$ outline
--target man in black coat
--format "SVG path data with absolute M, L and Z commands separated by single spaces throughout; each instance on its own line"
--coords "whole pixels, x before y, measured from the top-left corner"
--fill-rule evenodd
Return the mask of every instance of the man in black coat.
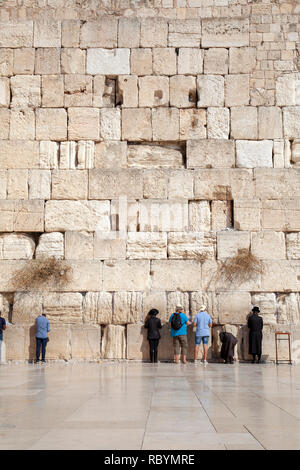
M 258 315 L 260 311 L 258 307 L 253 307 L 252 312 L 248 319 L 248 328 L 250 329 L 249 336 L 249 352 L 253 357 L 252 363 L 255 363 L 256 357 L 257 355 L 257 363 L 259 363 L 261 359 L 262 349 L 262 339 L 263 321 L 262 317 Z
M 222 344 L 221 352 L 220 355 L 222 359 L 224 359 L 225 363 L 228 363 L 233 364 L 234 362 L 234 348 L 237 343 L 237 339 L 235 338 L 233 334 L 226 332 L 221 332 L 219 336 Z
M 147 338 L 149 342 L 150 352 L 150 362 L 154 363 L 158 362 L 157 358 L 158 354 L 158 346 L 160 337 L 160 333 L 159 331 L 162 327 L 160 319 L 156 317 L 160 312 L 156 309 L 151 309 L 148 313 L 145 323 L 144 327 L 148 330 Z

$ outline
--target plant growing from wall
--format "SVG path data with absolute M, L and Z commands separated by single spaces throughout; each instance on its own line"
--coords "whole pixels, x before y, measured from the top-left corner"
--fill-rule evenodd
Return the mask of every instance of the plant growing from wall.
M 218 270 L 218 278 L 228 283 L 233 284 L 239 285 L 251 279 L 255 279 L 258 275 L 263 274 L 264 268 L 263 263 L 247 249 L 239 249 L 237 255 L 233 257 L 225 259 L 227 261 L 222 262 Z

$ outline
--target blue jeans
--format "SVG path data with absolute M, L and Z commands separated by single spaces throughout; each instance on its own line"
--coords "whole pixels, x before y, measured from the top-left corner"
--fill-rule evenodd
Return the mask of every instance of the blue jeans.
M 45 361 L 46 350 L 46 346 L 48 341 L 48 338 L 36 338 L 36 361 L 39 361 L 40 355 L 40 350 L 42 347 L 42 361 Z

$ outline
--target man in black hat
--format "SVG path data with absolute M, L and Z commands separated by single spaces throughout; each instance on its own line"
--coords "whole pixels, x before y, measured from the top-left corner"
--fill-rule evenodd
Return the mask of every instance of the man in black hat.
M 248 319 L 248 328 L 250 329 L 249 336 L 249 352 L 253 357 L 252 363 L 255 363 L 256 357 L 257 355 L 257 359 L 256 363 L 259 363 L 261 359 L 262 349 L 262 339 L 263 321 L 262 317 L 258 315 L 260 309 L 256 306 L 252 308 L 252 313 Z

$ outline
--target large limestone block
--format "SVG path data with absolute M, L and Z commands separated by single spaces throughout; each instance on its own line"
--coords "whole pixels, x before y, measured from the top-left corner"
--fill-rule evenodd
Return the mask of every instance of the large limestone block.
M 274 293 L 261 293 L 259 294 L 254 294 L 251 298 L 251 302 L 253 306 L 258 306 L 260 310 L 260 317 L 262 315 L 264 324 L 271 324 L 277 322 L 276 307 L 276 297 Z
M 10 83 L 8 78 L 0 78 L 0 107 L 9 107 L 10 103 L 10 87 L 9 83 Z
M 170 316 L 175 312 L 176 308 L 176 306 L 181 306 L 183 307 L 183 311 L 188 318 L 190 318 L 189 296 L 189 293 L 185 292 L 175 291 L 177 292 L 168 292 L 167 295 L 167 321 L 169 321 Z
M 60 149 L 59 168 L 62 170 L 76 169 L 79 170 L 90 169 L 94 167 L 94 151 L 95 147 L 93 141 L 81 141 L 77 142 L 69 141 L 65 141 L 60 143 Z
M 28 177 L 28 181 L 29 199 L 50 199 L 51 195 L 51 172 L 48 170 L 29 170 Z
M 99 140 L 99 109 L 93 108 L 77 107 L 79 108 L 68 108 L 68 138 L 71 140 Z
M 238 254 L 238 250 L 242 249 L 247 250 L 250 248 L 250 236 L 249 232 L 229 231 L 222 231 L 217 233 L 217 258 L 219 259 L 230 258 L 235 256 Z
M 170 78 L 170 105 L 179 108 L 191 108 L 195 107 L 196 99 L 196 81 L 195 77 L 191 76 L 181 75 L 175 75 Z
M 160 318 L 162 323 L 169 320 L 167 309 L 167 296 L 165 291 L 145 291 L 143 298 L 143 320 L 145 320 L 149 311 L 154 308 L 159 311 L 158 317 Z M 128 334 L 128 329 L 127 332 Z
M 300 136 L 300 106 L 296 106 L 292 107 L 284 107 L 283 110 L 283 121 L 284 137 L 287 137 L 288 139 L 299 138 Z
M 169 180 L 168 175 L 168 171 L 158 169 L 150 170 L 151 169 L 143 171 L 143 199 L 168 199 L 168 186 Z M 179 170 L 181 174 L 182 170 Z
M 0 108 L 0 120 L 1 124 L 0 133 L 0 139 L 7 139 L 9 138 L 10 126 L 10 118 L 11 110 L 7 108 Z
M 209 231 L 211 226 L 211 219 L 210 206 L 208 201 L 190 201 L 188 206 L 189 212 L 189 228 L 188 226 L 189 231 L 196 232 Z
M 93 82 L 92 77 L 86 75 L 78 74 L 69 74 L 64 76 L 64 103 L 65 107 L 72 107 L 81 106 L 85 107 L 92 106 L 93 96 Z
M 242 200 L 236 199 L 233 206 L 234 222 L 234 228 L 237 230 L 260 230 L 261 226 L 261 201 L 256 199 L 248 199 Z
M 44 232 L 44 201 L 36 200 L 27 201 L 23 200 L 16 201 L 10 200 L 5 201 L 0 199 L 0 231 L 33 232 Z
M 41 103 L 40 76 L 26 75 L 17 75 L 11 78 L 10 83 L 12 96 L 11 103 L 11 107 L 22 108 L 30 107 L 35 108 L 39 107 Z
M 65 259 L 94 259 L 94 240 L 93 233 L 76 231 L 65 231 Z
M 11 48 L 24 47 L 31 47 L 33 44 L 33 21 L 4 21 L 0 23 L 1 38 L 0 39 L 0 47 L 7 47 Z
M 204 51 L 204 73 L 207 74 L 224 75 L 228 74 L 228 50 L 223 48 L 211 48 Z
M 110 231 L 110 201 L 46 201 L 45 218 L 45 228 L 47 232 L 74 230 L 81 230 L 94 231 L 97 229 L 105 231 Z
M 107 77 L 104 75 L 94 75 L 93 100 L 93 107 L 115 107 L 115 102 L 116 96 L 115 98 L 116 88 L 116 81 Z
M 142 49 L 137 48 L 131 50 L 130 65 L 131 69 L 131 73 L 140 76 L 151 75 L 153 71 L 152 49 L 148 48 Z
M 28 352 L 25 348 L 25 331 L 24 327 L 19 326 L 15 325 L 10 325 L 5 331 L 4 336 L 4 340 L 6 348 L 6 360 L 10 361 L 11 360 L 24 360 L 25 357 L 28 358 Z
M 95 48 L 91 49 L 87 49 L 87 74 L 96 75 L 96 74 L 105 75 L 126 75 L 130 74 L 130 50 L 125 48 L 117 49 L 108 49 Z
M 195 198 L 207 200 L 223 200 L 242 199 L 253 198 L 254 192 L 254 188 L 252 176 L 252 172 L 250 170 L 242 169 L 230 169 L 224 168 L 222 169 L 204 169 L 195 173 L 195 179 L 194 194 Z
M 183 198 L 184 199 L 193 199 L 193 187 L 194 181 L 193 176 L 193 172 L 188 170 L 173 170 L 168 172 L 168 198 L 174 200 Z
M 245 74 L 249 73 L 250 74 L 255 70 L 256 62 L 256 47 L 233 47 L 229 49 L 229 74 Z
M 61 70 L 63 74 L 84 74 L 85 72 L 86 55 L 86 51 L 78 48 L 63 48 L 61 51 Z
M 191 316 L 193 320 L 196 314 L 200 312 L 200 308 L 204 305 L 206 306 L 206 310 L 211 317 L 214 323 L 218 322 L 218 299 L 214 293 L 201 291 L 191 292 L 190 297 L 190 302 Z
M 202 109 L 180 109 L 180 139 L 185 141 L 191 139 L 206 139 L 206 111 Z
M 230 201 L 212 201 L 211 206 L 211 229 L 215 231 L 224 230 L 224 229 L 232 227 L 233 222 L 232 219 L 232 209 Z
M 121 75 L 123 76 L 118 76 L 117 81 L 117 99 L 121 104 L 122 107 L 128 108 L 132 107 L 134 108 L 138 107 L 138 79 L 136 75 Z
M 272 291 L 279 292 L 298 292 L 300 289 L 300 277 L 299 279 L 300 262 L 297 260 L 277 260 L 273 261 L 265 260 L 264 263 L 264 271 L 262 275 L 262 291 L 268 292 Z
M 50 341 L 47 345 L 46 356 L 46 360 L 67 360 L 71 359 L 71 331 L 69 326 L 60 325 L 52 327 L 49 337 Z M 32 348 L 32 360 L 35 356 L 34 351 Z M 35 348 L 35 341 L 33 341 L 33 348 Z
M 14 49 L 13 54 L 13 71 L 14 75 L 23 74 L 32 74 L 34 73 L 35 53 L 35 49 L 33 48 L 21 48 L 19 49 Z
M 60 74 L 60 48 L 36 48 L 35 63 L 35 73 L 40 75 L 55 74 Z
M 233 141 L 225 139 L 209 139 L 205 140 L 187 140 L 187 168 L 230 168 L 235 166 L 235 149 Z
M 12 316 L 12 323 L 17 325 L 28 324 L 28 323 L 34 325 L 36 317 L 42 313 L 43 303 L 43 293 L 35 292 L 14 292 L 14 298 Z
M 294 140 L 291 147 L 291 159 L 293 165 L 294 163 L 295 167 L 300 167 L 300 144 L 299 140 Z
M 280 232 L 268 231 L 261 231 L 259 232 L 253 232 L 251 235 L 251 250 L 252 254 L 258 258 L 265 259 L 286 259 L 286 253 L 285 238 L 284 233 Z
M 174 201 L 170 200 L 166 201 L 154 200 L 145 200 L 140 202 L 140 210 L 139 215 L 140 231 L 145 232 L 180 231 L 182 232 L 186 230 L 188 226 L 188 205 L 187 201 Z
M 167 47 L 168 25 L 167 21 L 163 18 L 146 18 L 141 21 L 141 30 L 140 45 L 142 48 L 147 47 Z
M 197 75 L 203 73 L 203 50 L 196 48 L 186 48 L 182 47 L 179 49 L 178 60 L 178 75 Z
M 36 111 L 36 139 L 41 141 L 48 140 L 52 140 L 61 141 L 67 139 L 67 113 L 65 109 L 49 108 L 45 109 L 41 108 Z
M 133 141 L 152 141 L 152 114 L 150 109 L 129 108 L 127 109 L 122 109 L 122 140 Z
M 272 154 L 273 146 L 273 142 L 269 140 L 255 141 L 245 141 L 239 140 L 236 142 L 237 162 L 237 166 L 240 167 L 250 168 L 261 167 L 273 167 Z
M 57 259 L 64 259 L 64 235 L 59 232 L 54 232 L 48 233 L 41 234 L 36 248 L 35 259 L 45 259 L 50 257 L 54 257 Z
M 112 300 L 112 294 L 108 292 L 87 292 L 84 297 L 83 304 L 83 319 L 84 323 L 96 323 L 102 325 L 112 324 L 113 307 Z
M 139 78 L 139 107 L 149 107 L 164 106 L 168 106 L 169 102 L 169 78 L 164 76 L 147 76 Z
M 82 295 L 79 293 L 63 293 L 51 292 L 49 293 L 45 293 L 43 297 L 43 309 L 48 318 L 50 323 L 61 323 L 65 324 L 76 323 L 82 323 L 83 319 L 82 306 Z
M 290 259 L 300 259 L 300 233 L 287 233 L 286 236 L 286 240 L 287 258 Z
M 122 233 L 108 232 L 95 232 L 94 241 L 94 259 L 99 259 L 103 260 L 108 259 L 126 259 L 126 234 Z
M 208 258 L 215 258 L 216 244 L 216 234 L 209 232 L 186 233 L 174 232 L 170 232 L 168 235 L 168 257 L 175 259 L 195 259 L 201 261 Z
M 88 191 L 88 174 L 87 170 L 54 170 L 52 173 L 52 199 L 60 199 L 65 200 L 69 199 L 73 200 L 82 200 L 87 199 Z
M 300 173 L 295 169 L 263 169 L 258 168 L 254 170 L 255 188 L 256 196 L 262 200 L 267 199 L 295 198 L 300 196 Z
M 9 77 L 13 75 L 14 71 L 14 49 L 2 48 L 0 50 L 0 76 Z
M 116 291 L 120 290 L 129 291 L 143 291 L 150 287 L 150 262 L 145 260 L 113 260 L 104 262 L 104 290 L 109 291 Z
M 236 139 L 250 140 L 254 140 L 258 139 L 258 129 L 257 108 L 248 106 L 238 106 L 231 108 L 231 138 Z
M 72 359 L 82 359 L 95 360 L 100 358 L 101 328 L 96 326 L 87 325 L 81 326 L 73 325 L 70 327 L 71 335 L 71 351 L 70 355 Z
M 101 350 L 101 354 L 102 358 L 107 359 L 126 359 L 126 344 L 125 327 L 120 325 L 108 325 L 102 329 L 102 333 Z
M 7 176 L 8 172 L 5 170 L 0 170 L 0 199 L 6 199 L 7 193 Z M 166 182 L 167 184 L 167 179 Z
M 2 234 L 0 237 L 0 259 L 32 259 L 34 254 L 35 248 L 35 244 L 33 239 L 31 236 L 23 234 Z
M 69 19 L 71 20 L 66 20 L 62 21 L 62 26 L 61 24 L 62 32 L 62 47 L 65 48 L 69 47 L 72 48 L 77 48 L 79 45 L 80 34 L 81 22 L 77 20 L 75 20 Z
M 135 198 L 137 199 L 142 198 L 143 190 L 143 184 L 141 171 L 136 169 L 124 170 L 109 170 L 95 169 L 90 171 L 89 176 L 89 199 L 110 199 L 117 198 L 121 196 L 125 196 L 129 198 Z
M 10 116 L 10 140 L 35 140 L 35 116 L 34 111 L 30 109 L 24 110 L 12 109 Z
M 151 146 L 147 145 L 128 145 L 128 154 L 127 158 L 129 167 L 142 168 L 182 168 L 183 164 L 183 157 L 180 151 L 170 148 L 155 145 Z
M 280 294 L 277 299 L 277 305 L 278 323 L 286 323 L 294 325 L 298 325 L 300 322 L 300 302 L 299 293 L 291 293 L 289 294 Z
M 258 118 L 259 139 L 278 139 L 283 137 L 282 126 L 282 115 L 281 108 L 277 107 L 259 107 Z
M 249 79 L 249 75 L 244 74 L 236 75 L 227 75 L 225 78 L 225 106 L 239 106 L 248 105 L 250 98 Z
M 56 20 L 47 18 L 46 20 L 42 19 L 35 20 L 34 25 L 34 48 L 42 47 L 40 48 L 53 47 L 61 47 L 61 22 Z
M 172 47 L 179 47 L 177 48 L 186 47 L 200 48 L 201 30 L 201 24 L 200 19 L 185 19 L 183 20 L 179 19 L 169 21 L 169 26 L 168 45 Z
M 232 291 L 230 292 L 222 292 L 217 294 L 219 306 L 219 322 L 222 324 L 230 323 L 233 324 L 246 324 L 247 316 L 251 310 L 251 298 L 250 293 L 241 291 L 237 292 Z
M 282 76 L 277 77 L 276 82 L 276 106 L 291 106 L 300 105 L 300 73 L 293 73 L 291 74 L 285 74 Z
M 100 142 L 95 145 L 94 164 L 95 168 L 113 169 L 120 168 L 127 168 L 127 142 L 113 142 Z
M 39 167 L 45 169 L 49 169 L 58 168 L 58 156 L 59 144 L 55 142 L 47 141 L 42 141 L 40 142 L 39 153 Z
M 224 90 L 224 77 L 217 75 L 201 75 L 197 77 L 197 90 L 198 100 L 197 107 L 202 108 L 200 107 L 219 106 L 224 106 L 224 97 L 225 99 Z
M 153 48 L 153 71 L 155 75 L 175 75 L 177 72 L 177 56 L 174 48 Z
M 153 140 L 156 141 L 179 141 L 179 110 L 176 108 L 164 108 L 154 108 L 152 111 Z
M 202 47 L 206 48 L 211 47 L 238 47 L 249 46 L 249 18 L 204 18 L 202 21 Z
M 208 138 L 215 139 L 228 139 L 229 135 L 230 121 L 229 112 L 229 108 L 215 107 L 209 107 L 207 110 L 207 134 Z
M 174 291 L 178 290 L 185 291 L 198 290 L 201 286 L 201 265 L 200 261 L 192 260 L 153 260 L 151 264 L 151 289 L 163 289 L 169 291 Z
M 127 259 L 158 259 L 167 258 L 167 233 L 143 232 L 129 232 L 127 240 Z
M 121 117 L 120 113 L 120 109 L 106 108 L 100 109 L 100 137 L 104 140 L 121 140 L 121 123 L 120 119 Z
M 108 48 L 113 48 L 117 46 L 117 38 L 118 22 L 117 18 L 111 17 L 101 17 L 96 20 L 91 21 L 87 21 L 82 25 L 80 35 L 80 44 L 81 48 L 95 48 L 99 47 Z
M 138 48 L 140 44 L 140 20 L 137 18 L 120 17 L 118 24 L 118 47 L 123 48 Z
M 142 292 L 124 292 L 120 291 L 114 293 L 113 321 L 114 324 L 119 324 L 140 323 L 142 316 Z
M 17 200 L 28 199 L 28 170 L 22 169 L 13 170 L 9 169 L 7 172 L 7 199 L 13 199 Z
M 299 198 L 295 199 L 269 200 L 263 201 L 262 210 L 262 228 L 267 230 L 292 231 L 300 231 L 300 219 L 299 215 L 300 211 L 300 203 Z

